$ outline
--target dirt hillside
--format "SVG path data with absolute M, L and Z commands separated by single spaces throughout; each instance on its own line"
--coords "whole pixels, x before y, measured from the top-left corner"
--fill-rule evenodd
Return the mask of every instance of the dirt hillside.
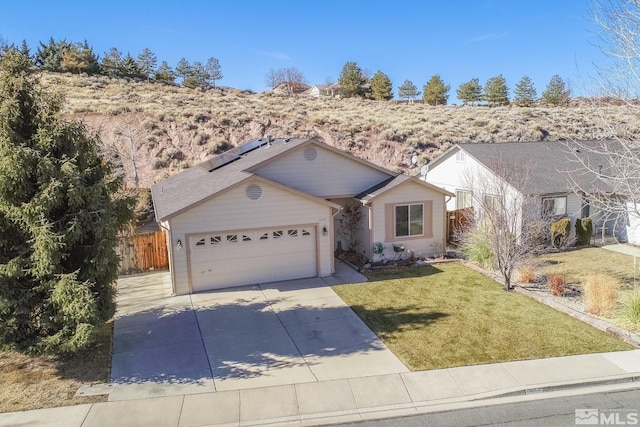
M 257 94 L 216 89 L 202 90 L 104 77 L 91 77 L 44 73 L 41 80 L 47 89 L 61 92 L 66 96 L 67 113 L 100 134 L 106 152 L 116 157 L 125 172 L 128 186 L 148 187 L 154 182 L 248 140 L 269 135 L 276 137 L 318 137 L 328 144 L 336 146 L 375 163 L 394 170 L 409 172 L 418 169 L 411 166 L 411 157 L 417 153 L 421 166 L 456 142 L 487 142 L 589 139 L 609 136 L 611 129 L 619 135 L 637 135 L 640 131 L 639 120 L 624 107 L 607 105 L 596 108 L 584 101 L 574 100 L 571 107 L 547 108 L 445 106 L 433 107 L 415 103 L 382 102 L 358 99 L 312 98 L 307 96 L 287 97 L 267 93 Z

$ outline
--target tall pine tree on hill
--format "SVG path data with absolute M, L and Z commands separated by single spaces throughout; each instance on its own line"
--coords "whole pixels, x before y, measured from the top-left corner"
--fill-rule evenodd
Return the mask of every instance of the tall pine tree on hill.
M 65 120 L 61 115 L 62 100 L 43 94 L 31 70 L 31 61 L 17 51 L 10 51 L 0 58 L 0 347 L 39 352 L 74 351 L 91 343 L 100 326 L 114 314 L 114 283 L 117 274 L 118 258 L 115 251 L 118 230 L 132 217 L 130 200 L 114 196 L 122 183 L 112 175 L 112 166 L 98 154 L 97 137 L 90 135 L 83 125 Z
M 519 106 L 526 107 L 532 106 L 535 102 L 537 95 L 534 85 L 532 81 L 529 77 L 525 75 L 520 81 L 516 84 L 514 94 L 514 103 Z

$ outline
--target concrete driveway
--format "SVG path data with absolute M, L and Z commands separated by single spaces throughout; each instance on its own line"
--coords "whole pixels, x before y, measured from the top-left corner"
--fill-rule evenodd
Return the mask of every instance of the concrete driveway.
M 157 396 L 187 394 L 301 383 L 408 372 L 406 368 L 376 336 L 334 292 L 328 285 L 337 282 L 335 277 L 306 279 L 249 286 L 171 298 L 169 272 L 119 278 L 118 312 L 115 321 L 112 366 L 112 382 L 115 386 L 110 395 L 110 400 L 121 400 Z

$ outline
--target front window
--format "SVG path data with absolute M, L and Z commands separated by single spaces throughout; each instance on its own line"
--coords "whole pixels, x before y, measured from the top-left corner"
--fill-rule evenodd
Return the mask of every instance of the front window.
M 422 235 L 424 234 L 424 204 L 412 204 L 410 205 L 399 205 L 395 207 L 395 237 L 404 237 Z
M 559 196 L 555 197 L 542 197 L 542 212 L 544 216 L 562 216 L 566 215 L 567 211 L 567 196 Z
M 472 206 L 472 193 L 469 191 L 461 190 L 457 190 L 456 193 L 456 209 L 463 209 L 468 208 Z

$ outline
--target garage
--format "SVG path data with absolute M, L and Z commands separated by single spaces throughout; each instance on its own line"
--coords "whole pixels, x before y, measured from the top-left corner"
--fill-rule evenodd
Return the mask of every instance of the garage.
M 228 287 L 295 279 L 318 276 L 317 235 L 316 225 L 302 226 L 301 225 L 254 230 L 239 230 L 190 235 L 188 239 L 189 272 L 192 292 L 203 291 Z

